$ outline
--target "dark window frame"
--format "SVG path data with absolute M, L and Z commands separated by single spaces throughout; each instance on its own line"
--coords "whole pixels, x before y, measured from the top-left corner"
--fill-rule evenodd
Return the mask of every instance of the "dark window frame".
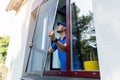
M 91 78 L 95 78 L 100 79 L 100 72 L 98 71 L 83 71 L 85 70 L 77 71 L 72 71 L 71 68 L 71 49 L 70 51 L 71 47 L 70 43 L 71 45 L 70 36 L 71 38 L 70 33 L 70 1 L 72 0 L 66 0 L 66 16 L 67 30 L 67 35 L 66 33 L 67 39 L 67 43 L 66 41 L 67 47 L 67 65 L 66 63 L 67 67 L 67 70 L 66 71 L 62 71 L 55 69 L 48 71 L 44 71 L 44 75 L 55 76 L 61 76 L 72 77 L 76 77 Z M 37 74 L 33 73 L 30 74 L 34 75 L 38 75 L 38 72 Z M 30 54 L 29 53 L 28 60 L 29 61 Z M 26 67 L 25 72 L 27 71 L 27 67 Z M 27 66 L 28 66 L 28 61 L 26 65 Z
M 67 65 L 66 63 L 67 67 L 67 70 L 66 71 L 54 70 L 48 71 L 44 71 L 44 75 L 59 76 L 66 76 L 77 77 L 92 78 L 99 78 L 100 80 L 100 72 L 98 71 L 83 71 L 85 70 L 77 71 L 72 71 L 71 68 L 71 56 L 70 52 L 71 54 L 70 50 L 71 52 L 70 48 L 71 50 L 70 45 L 71 47 L 70 42 L 70 1 L 72 0 L 66 0 L 66 16 L 67 30 L 67 35 L 66 33 L 67 37 L 67 43 L 66 41 L 67 47 Z

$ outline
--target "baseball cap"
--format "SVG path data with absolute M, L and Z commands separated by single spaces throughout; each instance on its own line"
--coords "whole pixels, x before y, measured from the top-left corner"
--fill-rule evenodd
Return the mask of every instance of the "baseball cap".
M 60 25 L 61 25 L 65 27 L 66 27 L 66 22 L 57 22 L 58 27 Z

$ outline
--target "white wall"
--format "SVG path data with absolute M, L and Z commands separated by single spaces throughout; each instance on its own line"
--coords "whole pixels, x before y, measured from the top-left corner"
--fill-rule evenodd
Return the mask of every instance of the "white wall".
M 93 0 L 93 8 L 94 8 L 93 10 L 95 18 L 95 24 L 97 37 L 98 51 L 100 63 L 100 70 L 101 76 L 101 80 L 119 80 L 120 78 L 120 64 L 119 60 L 120 56 L 120 14 L 119 16 L 120 12 L 120 0 Z
M 120 35 L 119 37 L 120 31 L 120 14 L 120 1 L 118 0 L 93 0 L 93 10 L 95 18 L 96 33 L 97 37 L 98 51 L 100 63 L 100 66 L 101 80 L 119 80 L 120 68 L 119 57 L 120 59 Z M 11 39 L 7 56 L 6 64 L 8 67 L 9 71 L 8 76 L 8 80 L 19 80 L 20 76 L 21 77 L 24 65 L 24 58 L 28 41 L 27 38 L 28 36 L 31 37 L 31 35 L 28 35 L 29 27 L 29 21 L 31 14 L 31 4 L 33 0 L 27 0 L 30 2 L 26 4 L 25 5 L 16 16 L 14 22 L 13 26 L 15 26 L 15 28 L 13 30 L 11 26 L 12 34 L 12 35 Z
M 16 15 L 13 23 L 14 23 L 11 27 L 11 36 L 9 46 L 7 57 L 6 62 L 6 64 L 8 68 L 8 79 L 6 80 L 20 80 L 20 76 L 21 77 L 23 73 L 22 74 L 25 64 L 24 66 L 24 61 L 26 58 L 25 56 L 26 48 L 30 48 L 27 46 L 26 45 L 28 44 L 27 40 L 30 22 L 31 14 L 31 9 L 33 0 L 28 0 L 28 1 L 22 8 L 17 15 Z M 30 38 L 30 35 L 29 36 Z

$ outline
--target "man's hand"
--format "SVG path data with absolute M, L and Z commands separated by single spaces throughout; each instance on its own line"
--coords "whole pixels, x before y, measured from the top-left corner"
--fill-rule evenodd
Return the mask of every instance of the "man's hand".
M 28 42 L 30 43 L 28 44 L 31 49 L 33 47 L 33 43 L 32 42 Z
M 57 41 L 56 44 L 62 51 L 66 51 L 66 45 L 62 44 L 61 42 Z M 55 32 L 52 30 L 50 30 L 49 34 L 48 34 L 50 38 L 51 36 L 52 41 L 53 41 L 57 38 L 55 36 Z M 49 49 L 49 55 L 53 50 L 50 51 Z
M 50 36 L 52 40 L 56 39 L 55 34 L 56 33 L 52 30 L 50 30 L 48 34 L 49 36 L 49 38 Z

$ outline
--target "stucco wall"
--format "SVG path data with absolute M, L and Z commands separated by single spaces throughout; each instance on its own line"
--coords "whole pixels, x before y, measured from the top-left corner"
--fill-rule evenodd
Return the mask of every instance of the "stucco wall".
M 119 60 L 120 56 L 120 14 L 119 16 L 120 12 L 120 0 L 93 0 L 93 8 L 94 8 L 93 10 L 95 19 L 95 23 L 97 39 L 99 59 L 100 66 L 101 80 L 119 80 L 120 78 L 119 73 L 120 75 L 120 64 Z
M 24 61 L 26 58 L 25 56 L 26 48 L 28 48 L 28 46 L 25 46 L 28 44 L 27 40 L 28 42 L 27 38 L 28 36 L 31 37 L 28 34 L 28 32 L 31 26 L 29 26 L 30 24 L 30 19 L 32 19 L 31 14 L 31 9 L 33 0 L 28 0 L 28 2 L 20 9 L 18 13 L 15 17 L 13 21 L 13 23 L 11 27 L 11 38 L 8 51 L 7 57 L 6 64 L 8 68 L 8 79 L 6 80 L 19 80 L 22 74 L 24 67 Z M 32 22 L 34 22 L 33 20 Z

